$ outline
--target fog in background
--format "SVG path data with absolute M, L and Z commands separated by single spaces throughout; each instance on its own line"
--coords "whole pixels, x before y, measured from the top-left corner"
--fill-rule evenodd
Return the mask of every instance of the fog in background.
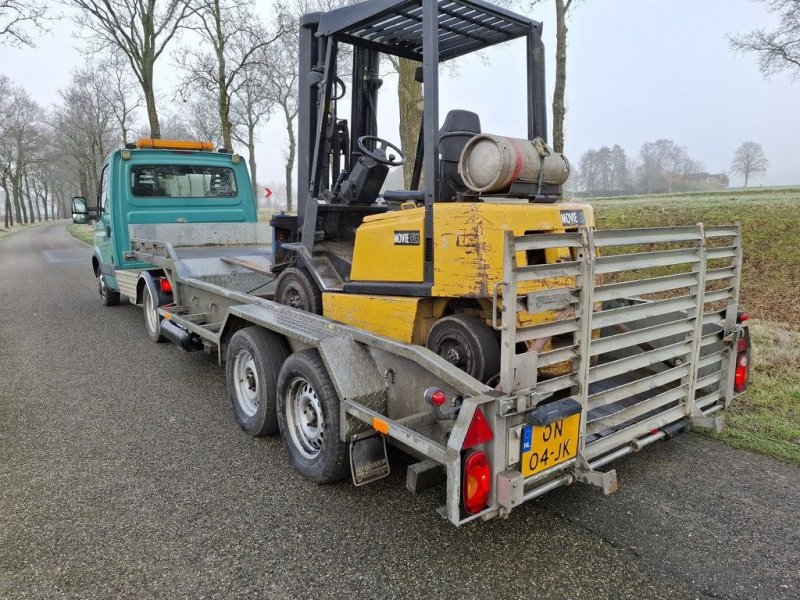
M 758 5 L 746 0 L 582 0 L 569 19 L 567 84 L 566 153 L 575 164 L 585 150 L 618 143 L 635 159 L 642 143 L 668 137 L 684 147 L 711 172 L 729 171 L 735 149 L 746 139 L 761 143 L 771 165 L 766 175 L 752 182 L 756 185 L 800 184 L 800 166 L 796 147 L 800 134 L 800 85 L 784 74 L 765 80 L 759 72 L 755 56 L 732 54 L 725 35 L 773 25 L 775 20 Z M 455 77 L 452 69 L 442 68 L 440 120 L 450 108 L 467 108 L 480 114 L 484 131 L 507 135 L 526 136 L 524 42 L 516 41 L 458 62 Z M 37 49 L 0 47 L 0 71 L 25 88 L 43 106 L 58 102 L 58 90 L 67 86 L 71 70 L 84 64 L 83 42 L 67 14 L 53 24 L 51 32 L 39 38 Z M 260 180 L 266 184 L 283 181 L 285 128 L 277 112 L 260 134 L 257 156 Z M 380 136 L 399 143 L 395 76 L 386 74 L 380 101 Z M 161 118 L 181 109 L 171 92 L 178 78 L 171 56 L 165 56 L 155 65 L 161 82 L 158 106 Z M 553 88 L 555 25 L 551 0 L 533 8 L 532 17 L 543 21 L 548 62 L 547 85 L 549 96 Z M 146 131 L 146 114 L 139 114 L 139 129 Z M 258 2 L 264 16 L 270 13 L 269 3 Z M 733 176 L 731 186 L 741 185 L 742 179 Z M 178 48 L 185 38 L 170 46 L 169 53 Z

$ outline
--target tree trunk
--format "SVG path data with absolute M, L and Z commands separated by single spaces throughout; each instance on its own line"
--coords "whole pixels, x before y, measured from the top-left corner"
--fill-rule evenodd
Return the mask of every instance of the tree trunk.
M 50 216 L 52 216 L 48 214 L 48 191 L 49 193 L 47 182 L 43 180 L 42 184 L 43 188 L 42 199 L 42 203 L 44 215 L 44 220 L 48 221 Z
M 553 147 L 556 152 L 563 152 L 564 146 L 564 123 L 566 111 L 565 99 L 566 79 L 567 37 L 568 29 L 566 25 L 566 16 L 571 0 L 555 0 L 556 10 L 556 64 L 555 85 L 552 105 L 553 121 Z
M 28 218 L 22 195 L 20 176 L 15 174 L 12 178 L 12 193 L 15 206 L 16 216 L 17 222 L 19 223 L 28 224 Z
M 250 170 L 252 191 L 256 207 L 258 206 L 258 193 L 257 172 L 257 166 L 255 158 L 255 138 L 254 136 L 255 124 L 249 121 L 248 126 L 248 137 L 247 146 L 249 155 L 248 160 Z
M 400 124 L 399 129 L 402 150 L 407 158 L 403 167 L 404 185 L 406 189 L 410 189 L 422 116 L 423 91 L 420 83 L 415 80 L 415 72 L 420 63 L 401 57 L 398 62 L 398 93 Z
M 31 188 L 27 174 L 24 179 L 25 184 L 26 194 L 27 195 L 31 213 L 31 221 L 33 221 L 34 215 L 34 205 L 36 209 L 36 214 L 38 218 L 38 222 L 42 222 L 41 209 L 38 200 L 38 194 L 34 199 L 35 189 L 33 196 L 31 193 Z
M 287 213 L 291 213 L 293 209 L 292 195 L 292 175 L 296 151 L 296 142 L 293 127 L 293 120 L 294 116 L 284 107 L 289 144 L 285 170 L 286 199 L 287 205 Z
M 749 172 L 745 171 L 744 176 L 745 178 L 744 185 L 745 189 L 748 185 L 749 179 Z
M 150 130 L 150 137 L 154 139 L 161 139 L 160 125 L 156 105 L 153 86 L 153 66 L 152 62 L 149 64 L 143 64 L 142 80 L 141 82 L 147 111 Z

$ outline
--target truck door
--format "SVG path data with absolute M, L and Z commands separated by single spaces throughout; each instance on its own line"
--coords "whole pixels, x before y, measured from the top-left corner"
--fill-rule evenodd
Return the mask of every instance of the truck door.
M 98 192 L 98 207 L 101 215 L 95 225 L 94 237 L 95 245 L 99 253 L 102 273 L 103 267 L 113 265 L 112 221 L 111 206 L 108 201 L 109 191 L 109 177 L 110 163 L 105 165 L 101 174 L 101 179 Z

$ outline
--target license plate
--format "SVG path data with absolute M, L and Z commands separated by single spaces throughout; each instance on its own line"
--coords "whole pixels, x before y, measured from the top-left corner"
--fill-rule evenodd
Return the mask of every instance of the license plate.
M 521 469 L 524 477 L 529 477 L 576 457 L 581 413 L 577 413 L 541 426 L 527 426 L 523 428 L 521 439 Z

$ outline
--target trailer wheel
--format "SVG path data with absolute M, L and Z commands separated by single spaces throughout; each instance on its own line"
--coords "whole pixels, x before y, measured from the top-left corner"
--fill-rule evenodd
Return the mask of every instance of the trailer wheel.
M 283 442 L 293 465 L 303 476 L 318 483 L 331 483 L 344 479 L 348 475 L 347 444 L 340 439 L 340 401 L 323 362 L 317 350 L 312 348 L 292 354 L 283 365 L 278 381 L 278 418 Z
M 226 384 L 236 420 L 243 429 L 252 435 L 259 436 L 277 433 L 279 429 L 276 413 L 276 393 L 278 376 L 282 365 L 291 352 L 283 336 L 256 326 L 251 326 L 236 331 L 227 345 L 226 362 Z
M 476 316 L 463 314 L 454 314 L 438 319 L 431 329 L 427 341 L 427 347 L 479 381 L 486 382 L 500 372 L 500 348 L 493 330 Z
M 120 304 L 120 291 L 111 290 L 107 285 L 103 274 L 97 275 L 98 291 L 101 296 L 102 300 L 104 306 L 116 306 Z
M 320 290 L 310 273 L 305 267 L 288 267 L 278 276 L 275 298 L 277 302 L 312 313 L 322 314 L 322 295 Z
M 158 303 L 158 299 L 153 297 L 150 287 L 145 284 L 142 296 L 143 313 L 145 322 L 145 326 L 148 337 L 155 343 L 162 343 L 168 340 L 161 334 L 161 323 L 162 317 L 157 313 Z

